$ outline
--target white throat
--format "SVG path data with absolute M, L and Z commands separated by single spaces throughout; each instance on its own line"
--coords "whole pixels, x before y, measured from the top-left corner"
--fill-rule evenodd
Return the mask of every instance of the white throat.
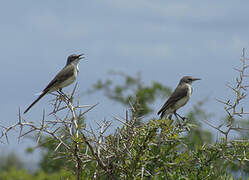
M 189 97 L 192 93 L 192 88 L 191 84 L 187 83 L 186 84 L 188 88 L 188 95 Z
M 76 67 L 77 72 L 79 72 L 79 66 L 78 65 L 79 61 L 75 61 L 71 63 Z
M 77 62 L 76 67 L 78 73 L 79 71 L 79 67 Z

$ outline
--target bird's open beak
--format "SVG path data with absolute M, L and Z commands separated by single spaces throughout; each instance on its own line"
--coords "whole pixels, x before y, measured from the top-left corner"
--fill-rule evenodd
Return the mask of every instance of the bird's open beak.
M 82 59 L 86 57 L 82 56 L 85 54 L 79 54 L 78 57 L 78 59 Z
M 198 80 L 202 80 L 199 78 L 193 78 L 192 80 L 194 81 Z

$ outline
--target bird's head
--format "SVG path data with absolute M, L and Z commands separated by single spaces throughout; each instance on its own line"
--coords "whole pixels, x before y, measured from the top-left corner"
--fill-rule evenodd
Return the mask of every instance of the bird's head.
M 79 61 L 79 60 L 84 58 L 83 55 L 85 54 L 78 54 L 80 55 L 73 54 L 69 56 L 68 56 L 67 60 L 67 64 L 65 65 L 68 65 L 72 63 L 76 63 L 76 65 Z
M 192 84 L 192 82 L 198 80 L 202 80 L 199 78 L 195 78 L 191 76 L 185 76 L 180 80 L 180 84 L 185 83 Z

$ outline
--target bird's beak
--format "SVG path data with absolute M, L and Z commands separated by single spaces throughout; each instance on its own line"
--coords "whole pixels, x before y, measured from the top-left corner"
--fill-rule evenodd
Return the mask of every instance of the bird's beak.
M 78 59 L 82 59 L 86 57 L 82 56 L 85 54 L 79 54 L 78 57 Z
M 200 78 L 193 78 L 192 81 L 201 80 Z

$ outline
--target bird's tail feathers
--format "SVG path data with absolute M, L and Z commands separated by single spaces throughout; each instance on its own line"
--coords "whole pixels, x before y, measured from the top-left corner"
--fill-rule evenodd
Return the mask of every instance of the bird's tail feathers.
M 161 112 L 160 119 L 163 119 L 165 115 L 165 112 Z
M 168 117 L 169 112 L 166 110 L 167 111 L 161 110 L 156 114 L 160 115 L 160 119 L 162 119 L 166 117 L 167 115 Z
M 164 114 L 164 108 L 162 108 L 158 111 L 157 115 L 160 115 L 161 113 Z
M 36 104 L 47 92 L 48 91 L 43 91 L 39 97 L 24 111 L 24 114 L 28 112 L 32 106 Z

